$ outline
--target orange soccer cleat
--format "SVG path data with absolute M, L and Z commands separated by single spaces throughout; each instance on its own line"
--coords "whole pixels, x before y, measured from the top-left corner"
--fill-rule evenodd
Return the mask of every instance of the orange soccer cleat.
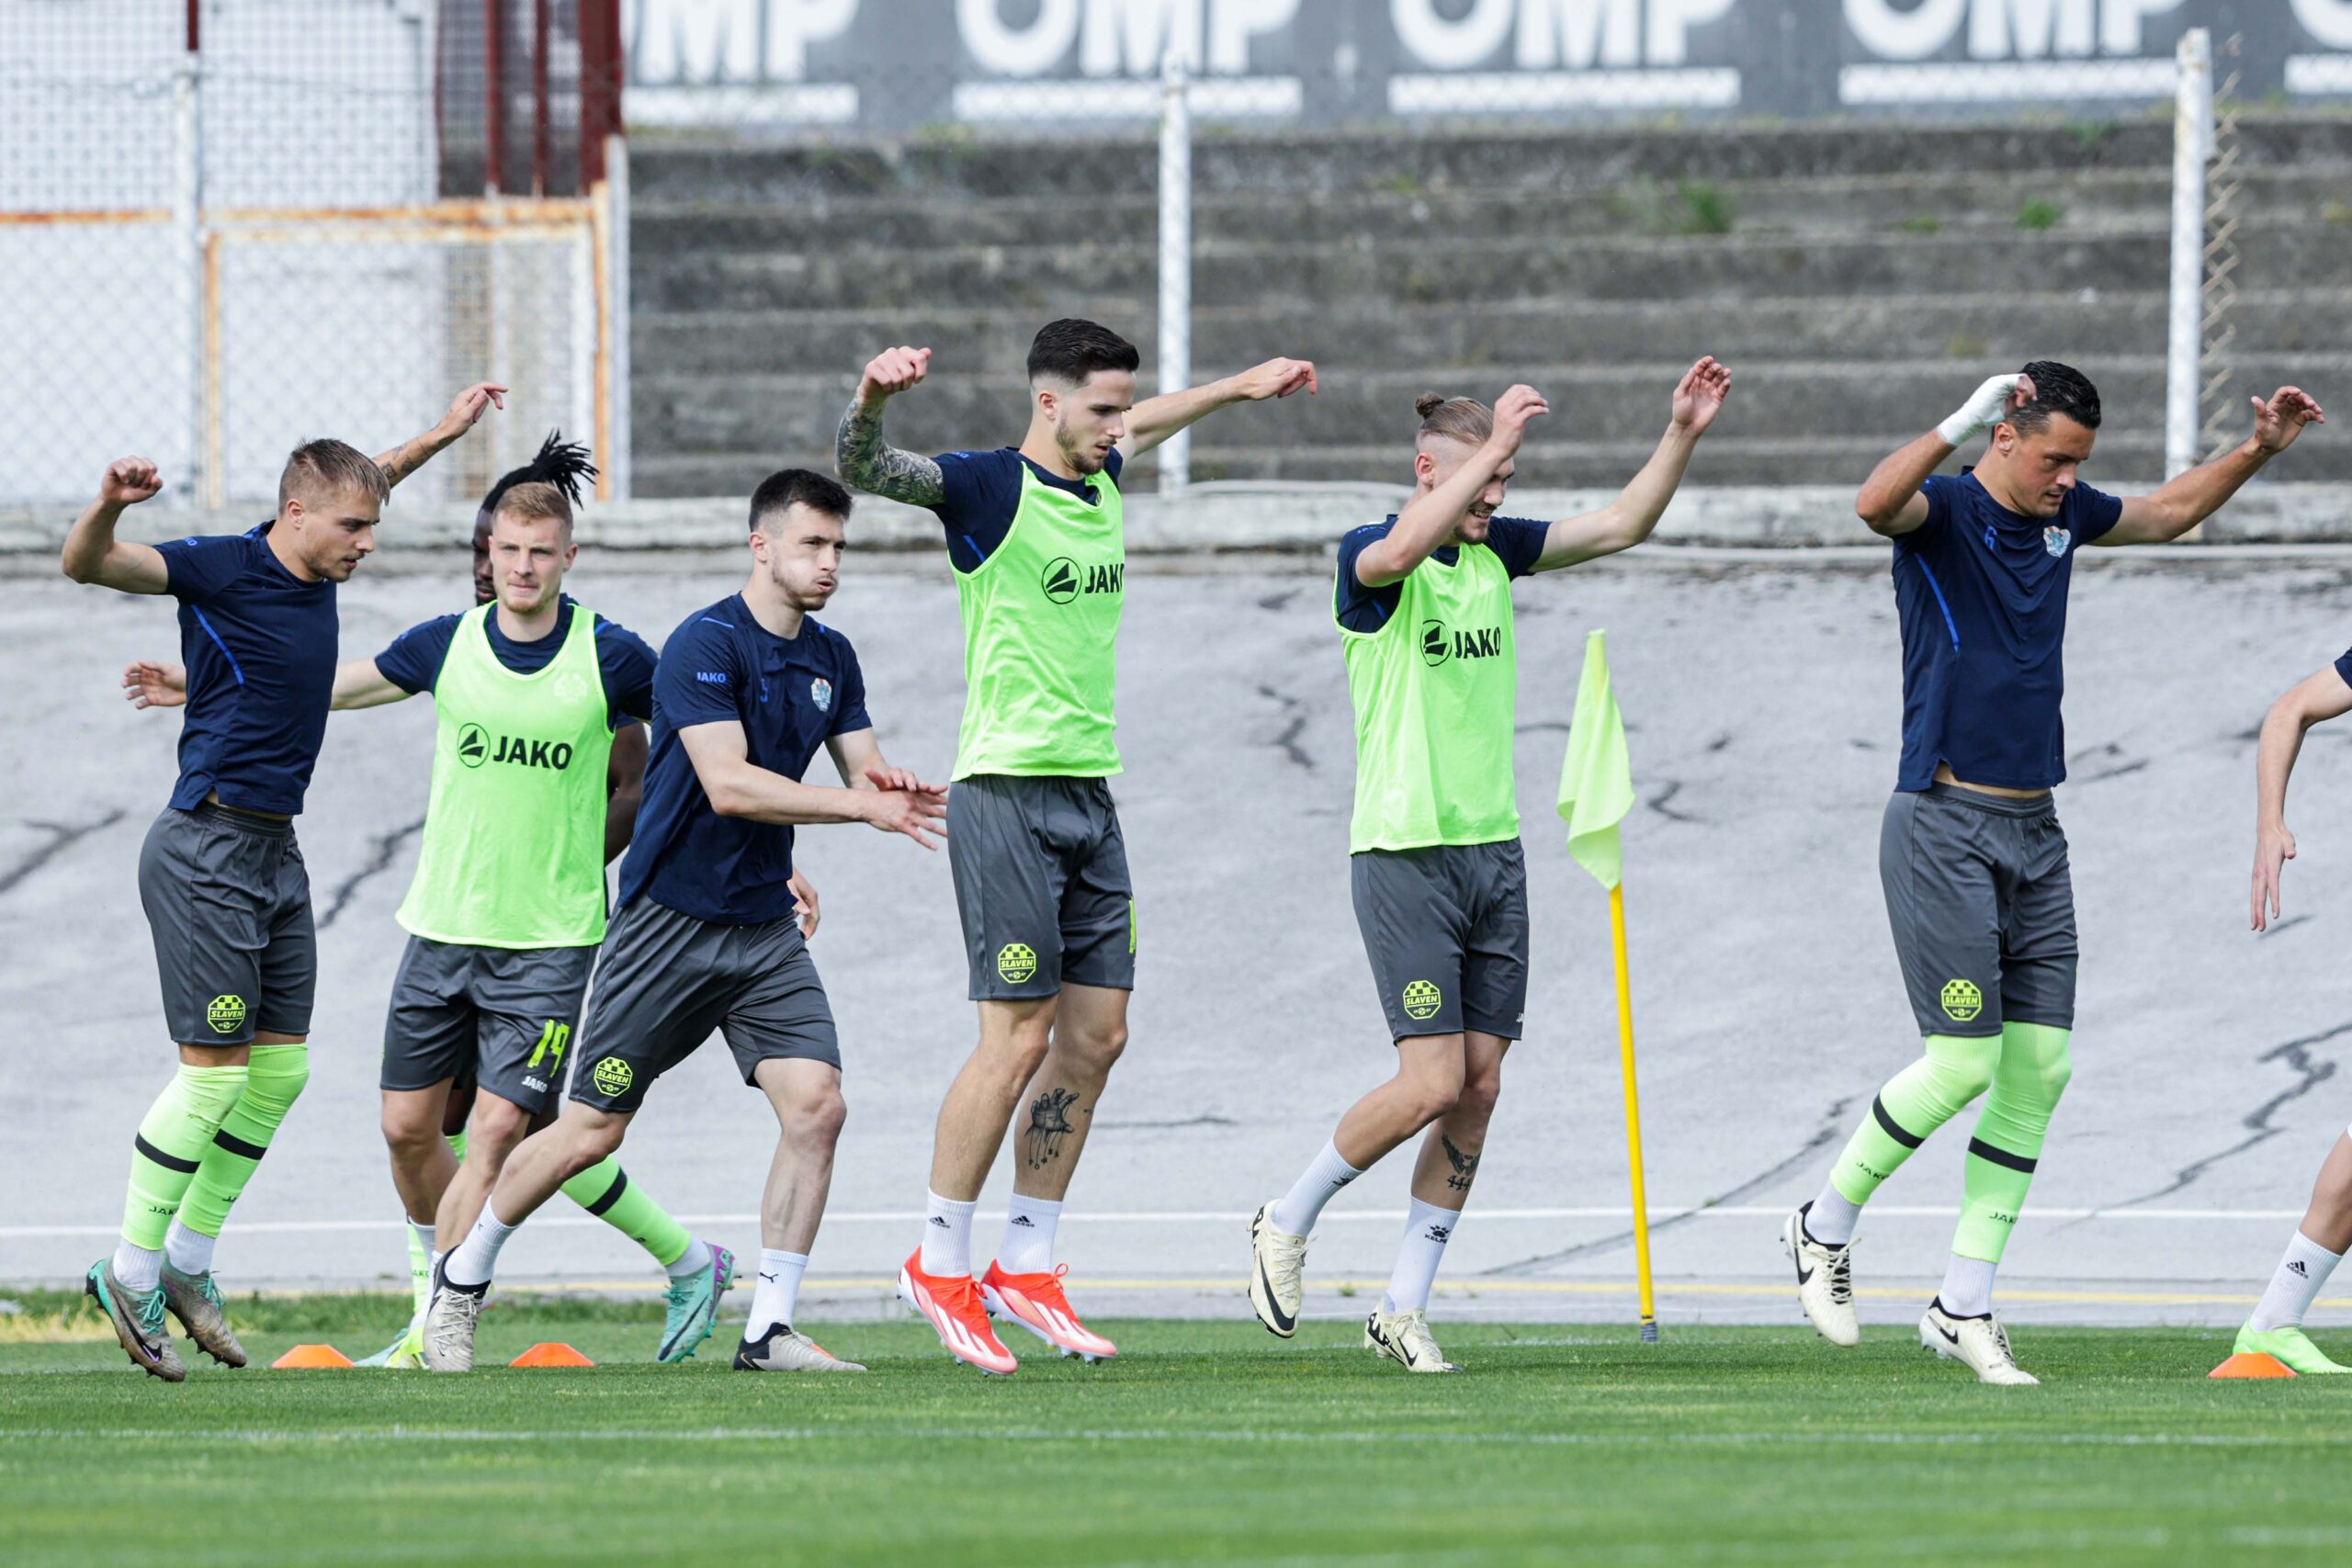
M 1091 1364 L 1116 1356 L 1115 1345 L 1084 1326 L 1070 1304 L 1060 1282 L 1069 1267 L 1062 1264 L 1051 1271 L 1024 1274 L 1006 1273 L 993 1261 L 979 1284 L 989 1314 L 1019 1324 L 1067 1357 L 1078 1357 Z
M 979 1284 L 967 1275 L 936 1276 L 922 1271 L 920 1248 L 902 1265 L 898 1280 L 898 1295 L 935 1330 L 944 1348 L 959 1359 L 990 1375 L 1008 1375 L 1017 1369 L 1017 1360 L 1001 1342 L 990 1325 Z

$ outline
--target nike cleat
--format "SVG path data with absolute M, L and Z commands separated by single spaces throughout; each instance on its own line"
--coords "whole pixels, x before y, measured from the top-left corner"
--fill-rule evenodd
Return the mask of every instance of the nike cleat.
M 704 1269 L 671 1282 L 666 1294 L 665 1325 L 656 1361 L 672 1364 L 691 1358 L 713 1331 L 722 1294 L 733 1283 L 734 1258 L 729 1249 L 710 1243 L 711 1262 Z
M 1964 1317 L 1948 1314 L 1939 1300 L 1932 1302 L 1919 1325 L 1920 1344 L 1941 1359 L 1955 1359 L 1969 1367 L 1984 1383 L 2006 1386 L 2038 1385 L 2039 1380 L 2018 1367 L 2004 1326 L 1995 1314 Z
M 1821 1337 L 1840 1348 L 1852 1348 L 1859 1343 L 1859 1329 L 1853 1304 L 1851 1280 L 1852 1240 L 1837 1247 L 1814 1240 L 1804 1229 L 1804 1219 L 1812 1205 L 1809 1201 L 1790 1216 L 1783 1230 L 1783 1247 L 1794 1264 L 1801 1304 L 1805 1314 Z
M 747 1338 L 739 1345 L 731 1364 L 732 1370 L 775 1372 L 862 1372 L 867 1370 L 863 1364 L 841 1359 L 788 1325 L 773 1325 L 757 1342 Z
M 162 1286 L 146 1292 L 133 1292 L 120 1283 L 108 1260 L 92 1265 L 85 1277 L 85 1291 L 107 1314 L 121 1346 L 133 1362 L 149 1374 L 171 1382 L 184 1382 L 187 1373 L 170 1344 L 166 1319 L 168 1308 Z
M 1309 1238 L 1279 1230 L 1272 1222 L 1275 1204 L 1270 1201 L 1260 1208 L 1250 1225 L 1253 1261 L 1250 1283 L 1250 1300 L 1260 1321 L 1271 1332 L 1284 1338 L 1294 1336 L 1303 1298 L 1303 1263 Z
M 446 1280 L 446 1261 L 435 1276 L 434 1292 L 422 1325 L 421 1357 L 425 1369 L 436 1372 L 470 1372 L 474 1364 L 476 1332 L 490 1286 L 488 1280 L 477 1287 L 460 1287 Z
M 210 1270 L 192 1275 L 179 1271 L 166 1262 L 161 1273 L 161 1287 L 170 1313 L 178 1319 L 193 1343 L 221 1365 L 241 1369 L 247 1365 L 247 1357 L 225 1320 L 225 1303 Z
M 1077 1357 L 1089 1365 L 1116 1357 L 1117 1349 L 1112 1342 L 1085 1327 L 1069 1303 L 1061 1282 L 1069 1269 L 1063 1264 L 1049 1272 L 1017 1274 L 1004 1272 L 993 1261 L 980 1281 L 982 1299 L 991 1317 L 1017 1323 L 1068 1358 Z
M 1409 1371 L 1419 1373 L 1458 1372 L 1459 1367 L 1446 1360 L 1433 1337 L 1423 1309 L 1391 1313 L 1375 1308 L 1365 1322 L 1364 1347 L 1402 1364 Z
M 358 1369 L 420 1370 L 424 1369 L 423 1346 L 424 1312 L 420 1311 L 396 1338 L 383 1349 L 355 1363 Z
M 2240 1329 L 2233 1350 L 2238 1354 L 2260 1353 L 2271 1355 L 2297 1374 L 2335 1374 L 2352 1373 L 2352 1368 L 2340 1364 L 2320 1350 L 2300 1325 L 2289 1325 L 2270 1331 L 2257 1332 L 2249 1325 Z
M 1001 1343 L 991 1327 L 979 1284 L 967 1274 L 954 1277 L 930 1275 L 922 1271 L 919 1249 L 900 1269 L 897 1286 L 899 1298 L 933 1326 L 942 1344 L 954 1357 L 990 1375 L 1009 1375 L 1016 1370 L 1018 1361 Z

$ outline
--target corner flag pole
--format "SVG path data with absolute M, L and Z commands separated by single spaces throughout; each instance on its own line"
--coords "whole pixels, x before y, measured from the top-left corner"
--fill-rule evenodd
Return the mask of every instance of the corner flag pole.
M 1622 885 L 1622 850 L 1619 825 L 1634 805 L 1634 795 L 1623 723 L 1611 688 L 1604 632 L 1595 629 L 1589 638 L 1559 791 L 1558 810 L 1568 828 L 1568 852 L 1608 889 L 1611 928 L 1643 1342 L 1657 1342 L 1657 1337 L 1634 1059 L 1634 1043 Z
M 1641 1335 L 1644 1342 L 1656 1342 L 1659 1337 L 1656 1314 L 1634 1053 L 1634 1042 L 1622 884 L 1609 889 L 1621 1042 L 1621 1062 L 1627 1129 L 1634 1230 L 1637 1267 Z

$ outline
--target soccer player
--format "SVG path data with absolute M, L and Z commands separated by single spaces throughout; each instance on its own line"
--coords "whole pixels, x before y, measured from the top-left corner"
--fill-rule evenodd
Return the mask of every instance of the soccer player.
M 721 1030 L 745 1079 L 767 1096 L 782 1128 L 763 1204 L 761 1276 L 735 1368 L 754 1371 L 854 1371 L 790 1326 L 798 1287 L 820 1219 L 844 1109 L 834 1021 L 797 920 L 791 875 L 794 825 L 863 821 L 931 847 L 944 817 L 944 790 L 887 765 L 875 740 L 859 664 L 846 638 L 812 618 L 836 591 L 851 498 L 831 478 L 795 468 L 770 476 L 753 494 L 750 513 L 752 570 L 742 591 L 688 617 L 667 642 L 655 676 L 654 735 L 638 837 L 623 864 L 619 908 L 605 940 L 570 1098 L 554 1123 L 515 1149 L 468 1235 L 441 1260 L 424 1328 L 424 1362 L 436 1372 L 470 1370 L 477 1321 L 503 1240 L 571 1178 L 613 1155 L 654 1080 Z M 829 750 L 847 788 L 819 787 L 799 782 L 820 748 Z
M 308 1077 L 307 1037 L 315 987 L 315 938 L 307 876 L 293 829 L 318 754 L 329 707 L 337 636 L 335 590 L 374 548 L 374 531 L 390 488 L 469 429 L 505 389 L 485 382 L 464 390 L 431 431 L 373 460 L 338 440 L 310 441 L 293 450 L 280 476 L 276 516 L 243 535 L 186 538 L 155 547 L 114 537 L 121 511 L 158 494 L 162 478 L 151 459 L 126 457 L 108 465 L 96 498 L 74 523 L 61 554 L 67 577 L 128 592 L 176 597 L 188 694 L 175 789 L 141 848 L 139 887 L 155 946 L 166 1025 L 178 1051 L 178 1071 L 138 1124 L 121 1239 L 112 1258 L 92 1264 L 85 1281 L 134 1365 L 171 1382 L 187 1373 L 169 1339 L 167 1313 L 218 1362 L 244 1365 L 211 1270 L 215 1239 Z
M 1857 512 L 1873 532 L 1894 540 L 1892 567 L 1904 646 L 1903 747 L 1898 778 L 1881 829 L 1880 868 L 1894 943 L 1926 1054 L 1883 1086 L 1820 1191 L 1783 1225 L 1804 1313 L 1822 1336 L 1843 1348 L 1859 1340 L 1851 1293 L 1851 1246 L 1861 1206 L 1929 1134 L 1982 1095 L 1985 1100 L 1965 1156 L 1964 1201 L 1943 1283 L 1918 1325 L 1922 1345 L 1996 1385 L 2037 1382 L 2018 1366 L 1991 1299 L 1997 1264 L 2026 1199 L 2053 1110 L 2069 1077 L 2078 950 L 2067 846 L 2051 795 L 2064 775 L 2062 649 L 2072 565 L 2079 547 L 2165 543 L 2194 528 L 2323 414 L 2318 403 L 2292 386 L 2254 401 L 2254 434 L 2238 447 L 2141 497 L 2117 499 L 2078 481 L 2102 418 L 2098 390 L 2077 370 L 2050 360 L 1986 380 L 1953 415 L 1881 461 L 1857 496 Z M 1934 470 L 1989 427 L 1990 438 L 1974 466 L 1951 478 Z
M 2268 1353 L 2300 1374 L 2335 1374 L 2352 1372 L 2321 1350 L 2303 1331 L 2302 1319 L 2352 1242 L 2352 1134 L 2339 1135 L 2322 1164 L 2305 1214 L 2263 1294 L 2235 1339 L 2236 1353 Z M 2260 729 L 2256 756 L 2257 828 L 2252 880 L 2251 927 L 2259 933 L 2279 914 L 2283 863 L 2297 856 L 2296 840 L 2284 820 L 2287 787 L 2305 734 L 2313 726 L 2352 711 L 2352 650 L 2287 691 L 2269 709 Z
M 634 634 L 595 615 L 576 623 L 591 639 L 611 728 L 592 735 L 583 716 L 594 700 L 582 683 L 582 650 L 571 644 L 577 607 L 561 588 L 577 549 L 570 541 L 580 478 L 594 476 L 584 449 L 550 435 L 532 462 L 501 478 L 477 517 L 476 614 L 443 616 L 408 630 L 378 657 L 338 665 L 333 706 L 369 707 L 435 691 L 442 713 L 434 795 L 417 880 L 398 918 L 413 931 L 387 1021 L 381 1117 L 409 1225 L 415 1317 L 389 1348 L 360 1365 L 418 1368 L 437 1210 L 453 1209 L 448 1234 L 464 1235 L 511 1145 L 547 1122 L 604 918 L 603 866 L 628 842 L 642 774 L 642 718 L 650 717 L 654 655 Z M 646 1247 L 673 1281 L 658 1359 L 683 1359 L 707 1337 L 732 1263 L 725 1250 L 698 1243 L 612 1160 L 567 1182 L 566 1194 Z M 466 765 L 451 740 L 480 722 L 503 734 L 484 702 L 537 736 L 571 728 L 564 768 L 523 771 Z M 182 667 L 141 661 L 123 679 L 135 706 L 170 706 L 185 699 Z M 571 947 L 539 945 L 537 931 L 569 922 L 592 924 L 597 933 Z M 487 1142 L 467 1146 L 468 1114 L 481 1102 Z M 603 794 L 581 784 L 608 745 Z M 436 689 L 454 650 L 460 678 L 444 697 Z M 550 799 L 490 801 L 492 794 L 526 795 L 535 785 Z M 460 925 L 481 934 L 469 943 L 449 936 Z M 500 666 L 497 679 L 482 667 L 484 645 Z M 466 895 L 451 908 L 449 885 L 462 879 Z M 623 737 L 634 741 L 635 766 L 620 752 Z
M 1426 1321 L 1432 1282 L 1482 1160 L 1506 1052 L 1521 1032 L 1530 953 L 1526 883 L 1514 789 L 1516 658 L 1510 581 L 1632 548 L 1649 537 L 1729 391 L 1731 371 L 1710 357 L 1700 359 L 1672 389 L 1669 423 L 1653 457 L 1608 507 L 1548 524 L 1498 516 L 1528 423 L 1550 411 L 1535 389 L 1515 385 L 1495 405 L 1425 393 L 1417 402 L 1413 492 L 1402 513 L 1349 533 L 1340 544 L 1334 607 L 1354 706 L 1357 767 L 1351 842 L 1353 904 L 1396 1055 L 1394 1076 L 1356 1101 L 1286 1195 L 1261 1206 L 1251 1223 L 1251 1303 L 1261 1323 L 1278 1337 L 1295 1333 L 1302 1301 L 1304 1256 L 1320 1210 L 1344 1185 L 1426 1128 L 1415 1165 L 1408 1216 L 1389 1287 L 1365 1322 L 1365 1346 L 1418 1373 L 1452 1371 Z
M 949 852 L 980 1038 L 949 1089 L 938 1119 L 922 1242 L 899 1272 L 899 1291 L 957 1358 L 989 1373 L 1011 1373 L 1018 1364 L 989 1326 L 990 1313 L 1009 1317 L 1064 1354 L 1101 1360 L 1116 1348 L 1077 1318 L 1052 1258 L 1057 1217 L 1109 1072 L 1124 1046 L 1136 944 L 1134 901 L 1121 830 L 1106 779 L 1120 771 L 1113 720 L 1115 645 L 1124 595 L 1123 464 L 1221 407 L 1315 390 L 1313 365 L 1282 358 L 1203 387 L 1135 402 L 1136 348 L 1094 321 L 1065 318 L 1042 328 L 1028 352 L 1032 419 L 1020 446 L 927 458 L 885 445 L 880 430 L 886 400 L 924 380 L 932 351 L 896 346 L 871 360 L 837 432 L 837 468 L 853 486 L 935 511 L 944 527 L 962 607 L 967 689 L 949 808 Z M 984 1280 L 973 1279 L 970 1231 L 979 1192 L 1018 1107 L 1028 1107 L 1005 1235 Z

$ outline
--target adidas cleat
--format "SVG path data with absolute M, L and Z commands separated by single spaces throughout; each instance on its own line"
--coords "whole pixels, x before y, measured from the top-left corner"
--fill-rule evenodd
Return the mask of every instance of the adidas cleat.
M 171 1382 L 184 1382 L 187 1373 L 170 1344 L 166 1319 L 168 1307 L 162 1286 L 147 1292 L 132 1292 L 119 1281 L 107 1260 L 93 1265 L 85 1276 L 85 1291 L 106 1314 L 130 1359 L 149 1374 Z
M 2340 1364 L 2320 1350 L 2300 1325 L 2285 1325 L 2265 1333 L 2253 1330 L 2250 1325 L 2240 1329 L 2233 1351 L 2238 1354 L 2258 1353 L 2270 1355 L 2296 1373 L 2323 1375 L 2352 1373 L 2352 1368 Z
M 1075 1357 L 1091 1365 L 1117 1356 L 1114 1343 L 1087 1328 L 1069 1303 L 1061 1283 L 1069 1266 L 1061 1265 L 1049 1272 L 1010 1274 L 992 1262 L 980 1282 L 982 1300 L 991 1317 L 1015 1322 L 1068 1358 Z
M 1017 1369 L 1017 1360 L 994 1334 L 978 1283 L 967 1275 L 953 1277 L 929 1275 L 922 1271 L 919 1249 L 900 1269 L 897 1286 L 899 1298 L 928 1322 L 951 1355 L 989 1375 L 1009 1375 Z

